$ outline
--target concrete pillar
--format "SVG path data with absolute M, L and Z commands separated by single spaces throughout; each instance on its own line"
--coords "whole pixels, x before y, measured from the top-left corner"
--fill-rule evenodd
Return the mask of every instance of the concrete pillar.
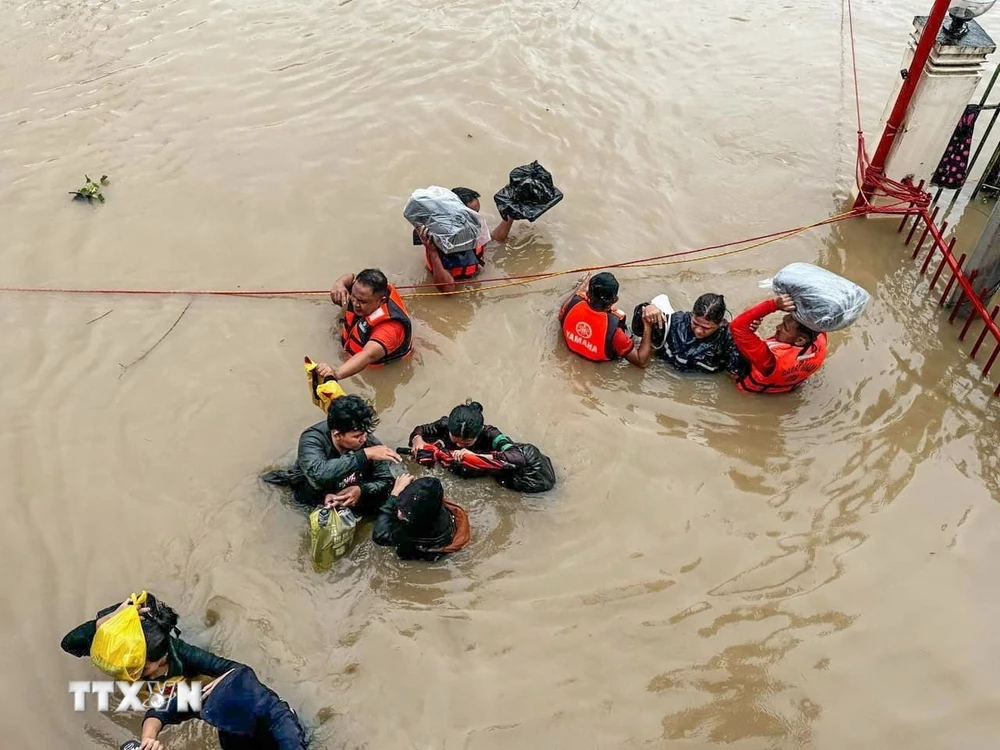
M 899 182 L 910 176 L 915 184 L 924 179 L 928 184 L 966 107 L 970 102 L 981 78 L 986 56 L 996 50 L 996 44 L 977 22 L 969 20 L 967 33 L 957 40 L 949 39 L 942 30 L 939 34 L 924 69 L 924 73 L 908 109 L 901 129 L 897 135 L 886 162 L 885 175 Z M 904 72 L 909 68 L 919 36 L 926 22 L 927 17 L 916 17 L 913 22 L 914 29 L 900 68 Z M 901 75 L 897 73 L 897 82 L 884 110 L 878 132 L 880 136 L 902 85 Z M 877 139 L 868 142 L 869 154 L 877 143 Z M 894 201 L 881 199 L 884 204 Z
M 1000 286 L 1000 202 L 996 202 L 981 235 L 964 268 L 967 277 L 974 271 L 978 269 L 978 274 L 972 284 L 975 291 L 980 292 L 984 289 L 989 290 L 984 302 L 988 303 Z M 959 307 L 958 317 L 965 318 L 971 313 L 971 305 L 964 301 Z M 958 291 L 950 296 L 947 305 L 951 307 L 957 303 L 960 295 Z

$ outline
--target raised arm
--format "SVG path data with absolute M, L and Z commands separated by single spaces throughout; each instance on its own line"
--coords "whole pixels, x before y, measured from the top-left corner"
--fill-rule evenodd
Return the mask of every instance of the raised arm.
M 729 326 L 734 345 L 756 370 L 765 375 L 771 375 L 776 365 L 776 359 L 765 341 L 755 333 L 762 319 L 780 309 L 778 298 L 771 298 L 761 302 L 737 316 Z
M 501 222 L 492 230 L 491 237 L 493 241 L 500 243 L 504 243 L 507 239 L 514 222 L 514 219 L 510 218 L 502 218 Z
M 340 307 L 346 307 L 350 298 L 350 291 L 353 285 L 355 278 L 355 274 L 348 274 L 336 280 L 330 292 L 331 300 Z

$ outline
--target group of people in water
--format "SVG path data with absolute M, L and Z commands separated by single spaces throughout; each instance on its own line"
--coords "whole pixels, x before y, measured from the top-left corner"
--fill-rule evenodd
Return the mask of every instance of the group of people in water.
M 450 413 L 411 430 L 408 446 L 394 451 L 374 435 L 379 419 L 372 405 L 361 397 L 341 392 L 328 403 L 326 418 L 302 432 L 292 467 L 267 473 L 264 481 L 289 487 L 296 502 L 308 508 L 351 509 L 353 514 L 373 520 L 372 542 L 394 548 L 400 559 L 433 561 L 461 549 L 471 538 L 466 510 L 446 500 L 443 483 L 435 476 L 415 476 L 392 469 L 410 456 L 421 466 L 441 465 L 462 478 L 492 477 L 501 486 L 519 492 L 543 492 L 555 486 L 556 478 L 550 459 L 533 444 L 517 442 L 486 421 L 482 405 L 470 400 L 453 408 Z M 564 343 L 574 354 L 594 362 L 625 361 L 644 369 L 655 356 L 681 372 L 729 373 L 740 390 L 756 393 L 784 393 L 798 387 L 822 365 L 827 350 L 826 334 L 809 330 L 790 315 L 796 309 L 790 296 L 770 297 L 727 322 L 725 298 L 709 292 L 698 297 L 691 311 L 675 312 L 664 295 L 634 308 L 630 331 L 623 311 L 617 309 L 619 283 L 612 273 L 604 272 L 583 279 L 558 311 Z M 217 728 L 222 749 L 303 750 L 307 737 L 293 709 L 259 681 L 251 668 L 180 641 L 176 613 L 150 594 L 141 602 L 131 599 L 100 611 L 65 637 L 61 648 L 75 656 L 93 656 L 92 647 L 98 630 L 126 607 L 135 607 L 141 619 L 145 660 L 134 679 L 170 682 L 180 679 L 211 678 L 200 713 L 178 713 L 172 701 L 145 714 L 139 748 L 161 750 L 161 727 L 199 716 Z M 412 322 L 403 298 L 379 269 L 370 268 L 339 278 L 331 289 L 331 300 L 343 310 L 339 338 L 348 358 L 338 366 L 322 363 L 315 366 L 315 382 L 323 386 L 412 355 Z M 424 228 L 414 229 L 414 242 L 423 246 L 425 264 L 440 291 L 453 292 L 458 281 L 474 278 L 485 264 L 485 246 L 463 253 L 443 253 Z M 786 313 L 773 335 L 765 339 L 756 335 L 763 318 L 778 311 Z M 479 194 L 464 187 L 452 190 L 470 209 L 479 212 Z M 505 242 L 514 220 L 506 217 L 489 235 L 495 242 Z
M 796 389 L 822 365 L 827 349 L 827 334 L 811 330 L 791 316 L 796 308 L 791 296 L 770 297 L 727 322 L 724 296 L 707 292 L 698 298 L 691 311 L 674 312 L 665 295 L 634 309 L 630 334 L 625 314 L 617 308 L 619 283 L 611 272 L 586 275 L 558 312 L 563 336 L 569 350 L 590 361 L 607 362 L 622 359 L 644 369 L 654 356 L 683 372 L 728 372 L 740 390 L 757 393 L 783 393 Z M 320 376 L 341 381 L 368 368 L 408 357 L 412 354 L 412 324 L 403 298 L 379 269 L 367 269 L 338 279 L 331 291 L 331 300 L 343 310 L 341 340 L 349 359 L 338 367 L 319 365 Z M 414 237 L 423 245 L 426 263 L 440 292 L 454 292 L 457 281 L 476 277 L 485 263 L 485 246 L 456 255 L 443 252 L 424 229 L 414 229 Z M 763 319 L 779 311 L 785 314 L 771 338 L 762 338 L 756 334 Z M 460 186 L 452 190 L 470 209 L 479 212 L 479 193 Z M 505 242 L 514 220 L 505 218 L 491 233 L 492 241 Z

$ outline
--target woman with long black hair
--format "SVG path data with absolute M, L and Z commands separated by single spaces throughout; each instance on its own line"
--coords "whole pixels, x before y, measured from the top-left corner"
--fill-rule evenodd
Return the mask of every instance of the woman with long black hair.
M 499 484 L 521 492 L 542 492 L 552 488 L 556 480 L 550 459 L 535 446 L 527 443 L 516 443 L 498 428 L 485 423 L 483 406 L 476 401 L 468 400 L 452 409 L 450 413 L 434 422 L 416 426 L 410 436 L 410 446 L 419 463 L 432 465 L 442 450 L 448 457 L 448 469 L 465 478 L 493 475 Z M 485 460 L 477 462 L 476 458 Z

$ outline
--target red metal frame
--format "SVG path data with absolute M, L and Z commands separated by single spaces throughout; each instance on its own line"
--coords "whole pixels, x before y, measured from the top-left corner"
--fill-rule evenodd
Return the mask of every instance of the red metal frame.
M 951 0 L 934 0 L 934 4 L 921 34 L 905 79 L 889 116 L 877 147 L 865 172 L 865 178 L 854 206 L 859 209 L 871 198 L 876 185 L 873 178 L 884 173 L 885 164 L 897 134 L 903 125 L 904 119 L 946 15 Z
M 994 344 L 993 350 L 982 369 L 983 376 L 988 376 L 1000 353 L 1000 328 L 995 324 L 1000 305 L 994 307 L 990 313 L 983 304 L 989 289 L 975 290 L 973 285 L 979 272 L 975 271 L 968 276 L 962 270 L 967 255 L 963 254 L 956 260 L 953 251 L 955 238 L 948 242 L 944 239 L 944 232 L 947 227 L 946 221 L 940 227 L 935 224 L 937 210 L 930 212 L 926 206 L 912 204 L 904 209 L 907 213 L 897 231 L 901 232 L 909 216 L 916 217 L 904 244 L 908 245 L 914 234 L 918 224 L 923 223 L 924 229 L 913 256 L 914 261 L 918 258 L 925 238 L 930 235 L 931 241 L 930 248 L 921 268 L 921 275 L 925 272 L 937 251 L 941 256 L 939 264 L 930 282 L 930 290 L 934 289 L 946 267 L 951 275 L 938 301 L 940 307 L 944 306 L 956 283 L 959 288 L 959 296 L 948 319 L 948 323 L 953 323 L 957 317 L 959 306 L 966 302 L 971 305 L 972 310 L 959 335 L 960 342 L 964 340 L 976 318 L 982 321 L 983 327 L 970 353 L 974 361 L 988 334 L 993 336 Z M 874 206 L 868 206 L 868 213 L 896 213 L 896 211 L 884 211 Z M 1000 383 L 994 390 L 994 396 L 1000 395 Z

